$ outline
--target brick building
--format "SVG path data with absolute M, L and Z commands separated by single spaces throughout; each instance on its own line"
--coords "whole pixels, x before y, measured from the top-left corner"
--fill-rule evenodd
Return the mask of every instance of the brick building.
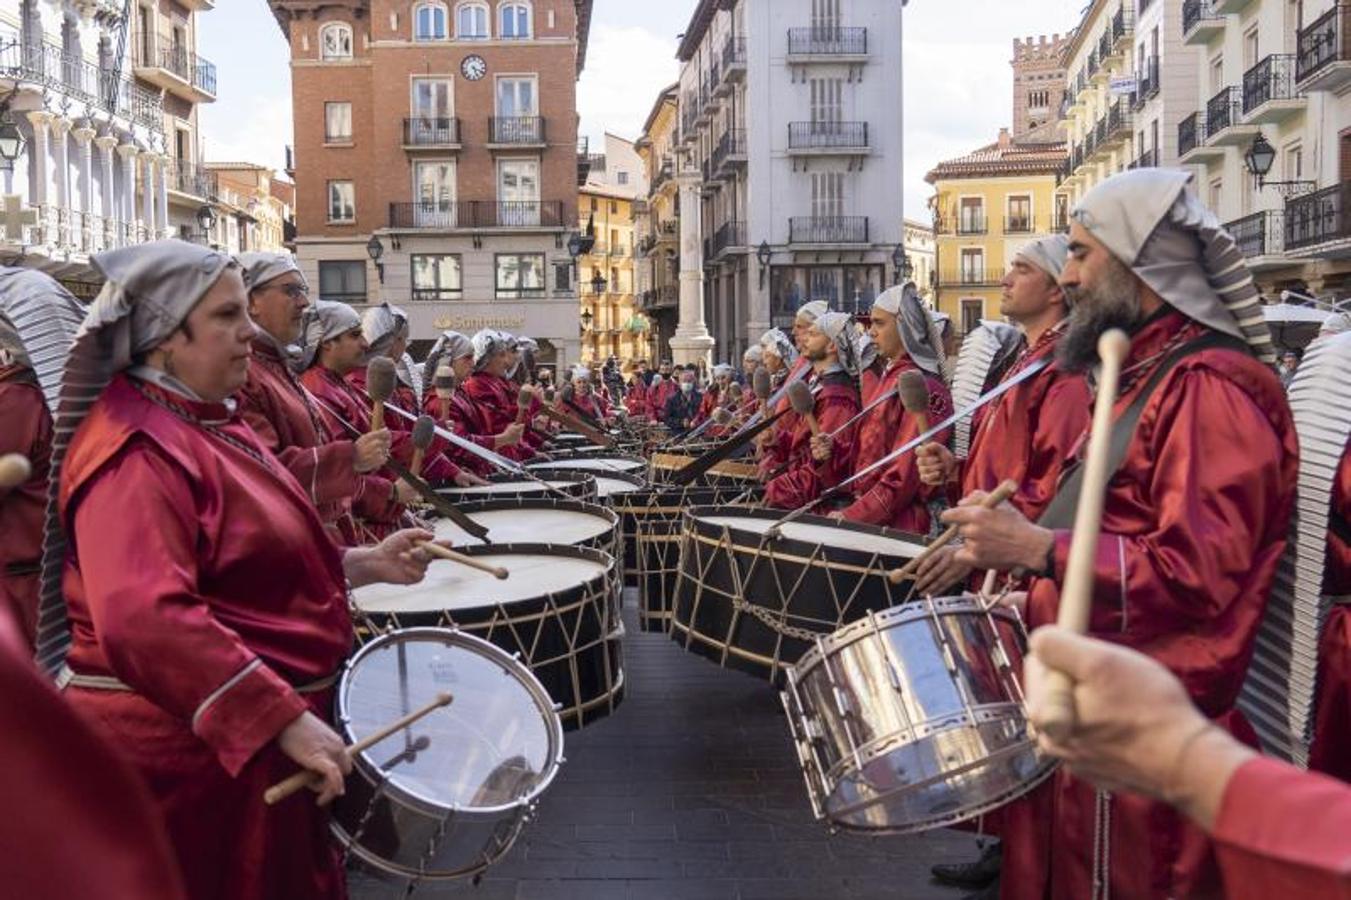
M 409 309 L 414 340 L 431 340 L 440 330 L 497 327 L 539 338 L 543 359 L 559 365 L 578 360 L 580 351 L 575 272 L 566 242 L 576 223 L 578 176 L 585 177 L 586 158 L 577 154 L 576 80 L 584 64 L 592 0 L 269 0 L 292 49 L 297 257 L 320 296 L 361 306 L 388 300 Z
M 1072 35 L 1053 34 L 1049 38 L 1045 35 L 1013 40 L 1013 140 L 1054 141 L 1058 139 L 1056 128 L 1062 117 L 1061 109 L 1066 90 L 1066 73 L 1062 57 Z

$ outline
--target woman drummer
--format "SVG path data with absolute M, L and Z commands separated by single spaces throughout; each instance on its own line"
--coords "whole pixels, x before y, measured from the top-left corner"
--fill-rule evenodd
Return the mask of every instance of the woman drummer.
M 162 241 L 104 253 L 93 260 L 107 282 L 90 311 L 66 365 L 52 473 L 59 478 L 59 515 L 66 539 L 49 548 L 47 571 L 61 574 L 44 585 L 42 650 L 50 664 L 60 659 L 68 612 L 69 654 L 57 680 L 74 706 L 137 767 L 152 791 L 192 898 L 341 898 L 345 879 L 321 809 L 299 797 L 270 808 L 261 801 L 265 787 L 303 767 L 321 777 L 320 804 L 341 793 L 348 764 L 340 737 L 326 724 L 335 676 L 352 643 L 346 584 L 419 582 L 427 565 L 416 543 L 431 536 L 416 529 L 397 533 L 375 547 L 341 551 L 334 546 L 305 491 L 237 415 L 231 395 L 245 383 L 253 332 L 240 268 L 225 255 L 181 241 Z

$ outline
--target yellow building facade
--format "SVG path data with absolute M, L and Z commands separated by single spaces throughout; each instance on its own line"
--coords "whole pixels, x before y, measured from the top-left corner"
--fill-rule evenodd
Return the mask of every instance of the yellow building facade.
M 1056 176 L 1065 159 L 1064 143 L 1017 143 L 1002 129 L 999 140 L 963 157 L 939 163 L 925 178 L 936 190 L 930 201 L 935 221 L 935 308 L 949 315 L 963 335 L 985 318 L 998 318 L 1001 292 L 1000 284 L 1010 262 L 1024 244 L 1064 229 L 1066 221 L 1065 199 L 1056 197 Z
M 594 228 L 595 243 L 590 254 L 578 256 L 578 277 L 581 300 L 582 363 L 603 363 L 613 355 L 623 363 L 648 356 L 646 322 L 638 313 L 635 291 L 635 268 L 634 203 L 637 198 L 633 191 L 601 184 L 589 183 L 578 190 L 579 230 L 584 233 L 589 224 Z

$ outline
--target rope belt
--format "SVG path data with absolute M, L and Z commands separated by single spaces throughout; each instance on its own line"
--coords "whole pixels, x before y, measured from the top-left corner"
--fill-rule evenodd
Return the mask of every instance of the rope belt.
M 63 691 L 69 686 L 93 690 L 118 691 L 136 693 L 135 689 L 116 677 L 75 673 L 69 666 L 63 664 L 58 674 L 55 682 L 57 689 Z M 336 672 L 329 676 L 294 688 L 300 694 L 312 694 L 331 688 L 338 682 L 340 673 Z

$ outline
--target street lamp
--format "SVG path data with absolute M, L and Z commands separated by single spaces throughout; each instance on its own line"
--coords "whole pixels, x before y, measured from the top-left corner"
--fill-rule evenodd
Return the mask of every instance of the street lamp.
M 14 163 L 22 152 L 25 146 L 25 139 L 11 117 L 7 102 L 0 110 L 0 164 L 1 169 L 12 171 Z
M 764 289 L 765 276 L 772 257 L 772 251 L 768 243 L 765 239 L 757 249 L 756 256 L 759 266 L 759 275 L 760 289 Z
M 594 318 L 592 313 L 588 310 L 583 310 L 580 316 L 583 334 L 590 330 Z
M 1312 192 L 1316 187 L 1316 183 L 1311 181 L 1282 181 L 1268 182 L 1264 178 L 1272 169 L 1276 156 L 1276 150 L 1259 131 L 1244 156 L 1245 166 L 1250 173 L 1256 177 L 1259 189 L 1269 186 L 1277 188 L 1283 197 L 1288 198 L 1295 195 Z
M 372 234 L 366 246 L 367 253 L 376 266 L 379 282 L 383 285 L 384 269 L 381 259 L 384 252 L 384 248 L 377 235 Z
M 217 222 L 217 216 L 215 210 L 209 205 L 202 205 L 198 210 L 196 214 L 196 218 L 203 235 L 203 243 L 210 246 L 211 242 L 211 234 Z
M 898 245 L 893 252 L 892 257 L 895 284 L 899 284 L 910 279 L 913 273 L 913 265 L 904 250 L 904 245 Z
M 593 289 L 593 293 L 598 297 L 605 292 L 608 283 L 598 269 L 594 274 L 591 280 L 591 285 Z

